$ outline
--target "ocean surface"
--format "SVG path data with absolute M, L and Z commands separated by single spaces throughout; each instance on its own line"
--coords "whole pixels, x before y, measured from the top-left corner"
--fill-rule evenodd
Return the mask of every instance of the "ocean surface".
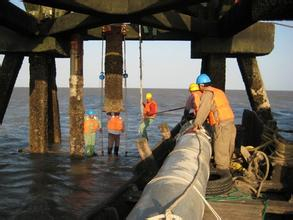
M 69 158 L 69 119 L 68 115 L 69 95 L 69 90 L 65 88 L 58 89 L 58 95 L 61 121 L 62 145 L 54 146 L 49 153 L 43 155 L 24 153 L 19 153 L 18 150 L 28 147 L 28 126 L 29 90 L 25 88 L 15 88 L 12 95 L 3 123 L 0 129 L 0 219 L 80 219 L 95 207 L 101 203 L 132 176 L 132 168 L 140 159 L 134 142 L 138 137 L 138 127 L 140 120 L 139 114 L 140 110 L 140 97 L 138 89 L 127 89 L 126 106 L 127 113 L 122 113 L 127 125 L 127 133 L 121 137 L 120 158 L 101 156 L 101 149 L 107 150 L 107 137 L 105 129 L 103 137 L 98 133 L 96 147 L 97 157 L 79 160 Z M 268 93 L 274 116 L 280 129 L 293 130 L 293 91 L 272 91 Z M 159 105 L 159 111 L 167 110 L 184 106 L 188 94 L 187 90 L 173 89 L 149 89 L 144 92 L 152 92 Z M 179 122 L 184 111 L 180 110 L 159 115 L 149 130 L 150 145 L 154 147 L 161 139 L 159 132 L 158 125 L 163 122 L 167 122 L 171 128 Z M 240 125 L 243 109 L 250 109 L 248 99 L 245 91 L 226 91 L 236 115 L 236 123 Z M 98 117 L 102 119 L 104 127 L 106 120 L 105 114 L 101 112 L 101 95 L 99 89 L 85 89 L 84 102 L 86 109 L 90 108 L 96 110 Z M 281 133 L 285 137 L 293 141 L 292 133 Z M 127 158 L 124 154 L 125 150 L 129 152 Z

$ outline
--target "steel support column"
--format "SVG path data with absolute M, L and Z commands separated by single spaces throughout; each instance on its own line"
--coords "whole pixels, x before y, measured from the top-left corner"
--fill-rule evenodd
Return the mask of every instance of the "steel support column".
M 122 68 L 123 64 L 122 53 L 122 48 L 123 34 L 121 31 L 121 25 L 112 25 L 107 27 L 105 34 L 106 44 L 105 67 L 105 95 L 103 111 L 108 112 L 119 112 L 124 111 L 123 102 L 122 78 Z
M 82 156 L 84 152 L 84 147 L 83 124 L 84 117 L 83 94 L 83 43 L 81 38 L 79 34 L 74 34 L 71 39 L 71 48 L 70 53 L 71 55 L 70 60 L 71 64 L 70 69 L 70 95 L 69 106 L 70 128 L 70 154 L 76 156 Z
M 256 112 L 262 118 L 265 123 L 269 120 L 272 120 L 273 118 L 271 111 L 271 107 L 260 72 L 258 66 L 257 61 L 255 56 L 238 56 L 237 60 L 241 73 L 246 89 L 246 90 L 252 110 Z
M 212 54 L 202 58 L 202 61 L 201 72 L 204 73 L 208 74 L 210 76 L 212 83 L 213 86 L 222 90 L 225 91 L 225 78 L 226 60 L 224 55 L 214 55 Z
M 29 113 L 30 130 L 29 131 L 29 141 L 30 149 L 32 153 L 43 153 L 47 151 L 48 147 L 48 78 L 47 61 L 47 57 L 43 55 L 32 55 L 29 57 L 30 69 L 30 82 Z

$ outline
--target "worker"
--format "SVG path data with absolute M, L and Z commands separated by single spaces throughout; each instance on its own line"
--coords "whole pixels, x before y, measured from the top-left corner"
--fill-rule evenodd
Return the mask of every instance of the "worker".
M 114 112 L 113 116 L 112 113 L 107 113 L 108 117 L 108 121 L 107 125 L 108 131 L 108 155 L 111 155 L 112 153 L 113 145 L 114 143 L 114 155 L 117 156 L 118 156 L 120 141 L 120 136 L 122 132 L 124 132 L 125 127 L 124 122 L 119 112 Z
M 96 137 L 96 133 L 98 130 L 101 131 L 101 124 L 100 120 L 96 117 L 96 115 L 94 111 L 90 109 L 90 110 L 87 111 L 85 116 L 84 119 L 84 132 L 85 150 L 85 154 L 90 157 L 94 155 L 96 153 L 94 152 Z
M 146 93 L 146 102 L 144 103 L 142 103 L 144 108 L 143 117 L 143 119 L 139 127 L 139 132 L 142 136 L 148 140 L 147 129 L 153 122 L 156 117 L 156 113 L 158 112 L 158 107 L 156 102 L 152 97 L 152 93 Z
M 202 93 L 199 106 L 196 117 L 194 121 L 194 130 L 200 129 L 207 118 L 209 123 L 213 127 L 215 164 L 217 169 L 224 172 L 229 171 L 230 160 L 234 151 L 235 143 L 236 132 L 236 128 L 234 122 L 234 114 L 230 105 L 228 99 L 223 91 L 214 87 L 210 86 L 211 80 L 207 74 L 201 73 L 197 78 L 196 82 L 199 86 Z
M 191 83 L 189 86 L 189 90 L 190 94 L 187 100 L 185 105 L 184 114 L 183 118 L 187 120 L 190 120 L 195 118 L 199 106 L 200 98 L 202 93 L 199 88 L 198 84 L 194 83 Z

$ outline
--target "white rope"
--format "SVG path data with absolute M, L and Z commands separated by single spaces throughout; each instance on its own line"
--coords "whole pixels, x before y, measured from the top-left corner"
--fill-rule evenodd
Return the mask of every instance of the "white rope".
M 143 77 L 142 64 L 142 32 L 141 25 L 139 25 L 139 60 L 140 66 L 139 64 L 140 68 L 140 105 L 141 119 L 143 119 L 143 104 L 142 106 L 143 100 L 143 86 L 142 81 Z
M 155 182 L 165 179 L 173 179 L 177 180 L 181 183 L 184 182 L 190 185 L 188 187 L 192 186 L 193 189 L 198 193 L 200 197 L 203 201 L 205 205 L 209 208 L 212 213 L 213 213 L 217 220 L 221 220 L 221 218 L 217 212 L 215 210 L 208 202 L 198 189 L 192 184 L 183 178 L 175 176 L 163 176 L 159 177 L 156 177 L 151 180 L 148 184 L 153 184 Z M 179 197 L 173 204 L 177 205 L 177 201 L 181 200 L 182 197 Z M 172 209 L 170 206 L 166 211 Z
M 127 156 L 128 150 L 128 140 L 127 136 L 128 124 L 128 119 L 127 102 L 127 77 L 124 77 L 124 94 L 125 112 L 125 129 L 124 133 L 125 145 L 125 156 Z M 123 37 L 123 73 L 126 74 L 127 74 L 126 67 L 126 47 L 125 34 Z

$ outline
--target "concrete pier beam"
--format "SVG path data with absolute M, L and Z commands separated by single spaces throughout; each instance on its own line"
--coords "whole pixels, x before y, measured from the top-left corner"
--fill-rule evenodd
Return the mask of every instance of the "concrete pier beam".
M 20 69 L 23 62 L 24 57 L 23 55 L 11 54 L 7 54 L 4 58 L 1 66 L 0 67 L 0 124 L 2 124 L 5 113 L 12 93 L 15 83 L 17 77 Z
M 213 86 L 222 90 L 225 91 L 225 80 L 226 64 L 226 60 L 224 55 L 216 54 L 212 54 L 204 57 L 202 60 L 201 72 L 209 75 L 212 81 L 212 84 Z
M 84 152 L 84 147 L 83 124 L 84 117 L 83 94 L 83 42 L 79 34 L 74 34 L 71 39 L 70 60 L 70 95 L 69 106 L 70 128 L 70 154 L 74 156 L 82 156 Z
M 29 134 L 29 141 L 30 151 L 33 153 L 43 153 L 47 151 L 48 147 L 48 80 L 47 61 L 46 56 L 42 55 L 32 55 L 29 57 L 30 69 L 30 82 L 29 113 L 29 121 L 30 125 Z
M 105 34 L 106 44 L 105 67 L 105 95 L 103 111 L 108 112 L 119 112 L 124 111 L 123 102 L 122 78 L 122 74 L 123 68 L 122 70 L 123 63 L 122 52 L 122 48 L 123 34 L 121 31 L 121 25 L 109 25 L 111 26 L 106 26 L 106 30 Z
M 246 56 L 242 55 L 237 58 L 237 60 L 241 73 L 246 89 L 246 90 L 252 110 L 256 112 L 262 118 L 265 123 L 269 120 L 272 120 L 273 118 L 271 111 L 271 108 L 268 96 L 262 79 L 260 71 L 258 67 L 257 61 L 255 56 Z
M 51 56 L 48 56 L 48 69 L 49 73 L 48 90 L 48 143 L 51 144 L 60 144 L 61 142 L 61 134 L 60 123 L 59 106 L 57 94 L 56 75 L 56 67 L 55 58 Z

